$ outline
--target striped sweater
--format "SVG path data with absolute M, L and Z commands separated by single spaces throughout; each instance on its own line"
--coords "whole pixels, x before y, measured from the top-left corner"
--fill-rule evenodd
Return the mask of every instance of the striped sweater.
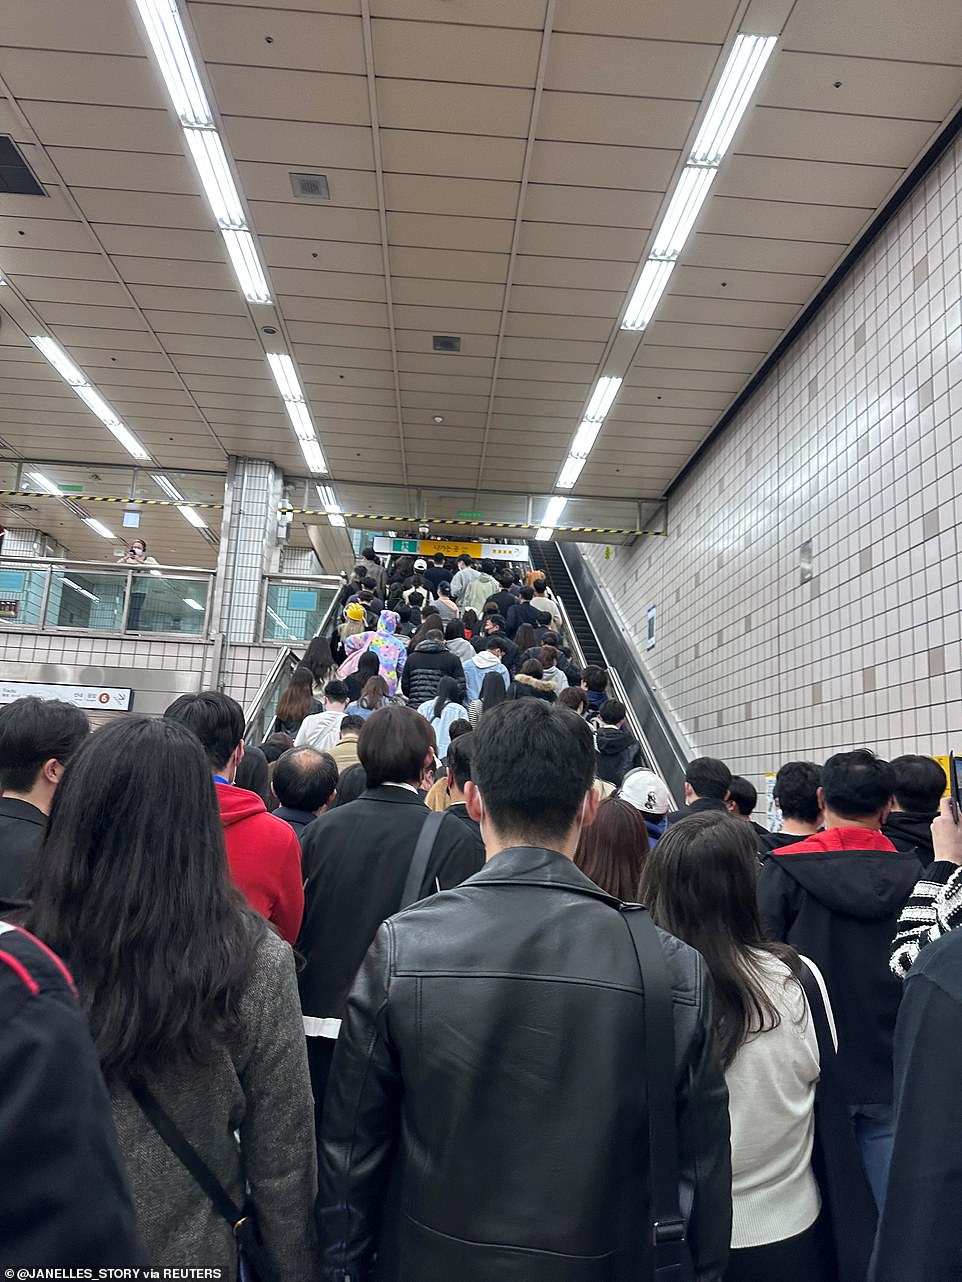
M 936 861 L 928 867 L 916 885 L 901 914 L 892 948 L 890 968 L 897 977 L 904 979 L 923 948 L 945 934 L 962 926 L 962 867 L 948 861 Z

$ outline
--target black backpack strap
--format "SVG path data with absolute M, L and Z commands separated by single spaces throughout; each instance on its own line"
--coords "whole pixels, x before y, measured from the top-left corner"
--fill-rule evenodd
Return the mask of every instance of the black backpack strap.
M 397 911 L 402 910 L 421 899 L 421 888 L 434 847 L 445 815 L 444 811 L 430 811 L 425 819 L 414 850 Z
M 828 1020 L 821 987 L 809 966 L 802 960 L 798 979 L 807 999 L 810 1010 L 818 1044 L 821 1070 L 823 1076 L 832 1072 L 837 1056 L 837 1051 Z
M 671 992 L 664 953 L 655 927 L 647 910 L 624 908 L 623 916 L 631 936 L 639 968 L 644 997 L 645 1059 L 648 1096 L 649 1151 L 651 1197 L 651 1228 L 656 1278 L 685 1277 L 687 1224 L 680 1210 L 674 1032 Z

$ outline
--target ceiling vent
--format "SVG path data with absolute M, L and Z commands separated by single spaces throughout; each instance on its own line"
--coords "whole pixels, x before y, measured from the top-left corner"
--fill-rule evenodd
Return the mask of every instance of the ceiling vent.
M 46 196 L 46 192 L 35 176 L 11 137 L 0 135 L 0 194 L 9 194 Z
M 456 336 L 442 335 L 434 335 L 432 342 L 434 351 L 441 352 L 460 352 L 461 348 L 461 338 Z
M 289 175 L 294 196 L 299 199 L 329 201 L 331 197 L 328 179 L 326 175 L 291 172 Z

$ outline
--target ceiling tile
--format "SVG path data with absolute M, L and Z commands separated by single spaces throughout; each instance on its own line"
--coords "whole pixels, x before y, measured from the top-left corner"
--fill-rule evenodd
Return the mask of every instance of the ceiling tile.
M 671 181 L 679 156 L 677 152 L 641 147 L 617 147 L 594 144 L 539 141 L 534 146 L 530 178 L 532 182 L 649 192 L 664 193 Z
M 653 98 L 701 100 L 709 83 L 719 51 L 716 46 L 708 44 L 559 33 L 552 39 L 546 81 L 546 89 L 594 94 L 613 94 L 634 96 L 642 85 L 646 95 Z
M 526 138 L 534 95 L 530 90 L 482 85 L 453 84 L 429 80 L 407 80 L 378 77 L 377 82 L 379 122 L 382 128 Z
M 361 20 L 348 15 L 299 11 L 287 8 L 274 13 L 235 4 L 228 9 L 200 0 L 194 0 L 190 7 L 192 25 L 197 35 L 202 55 L 210 64 L 225 63 L 246 67 L 287 68 L 363 75 L 365 70 Z
M 722 44 L 739 9 L 738 0 L 686 0 L 685 5 L 638 5 L 635 0 L 608 0 L 601 6 L 594 0 L 559 0 L 554 27 L 559 31 L 578 33 L 596 33 L 614 36 L 643 37 L 649 40 L 689 41 Z
M 889 119 L 882 121 L 869 117 L 768 107 L 759 107 L 750 113 L 736 141 L 739 154 L 787 157 L 797 160 L 810 160 L 883 166 L 907 166 L 919 154 L 934 131 L 933 122 Z
M 444 80 L 467 84 L 486 84 L 530 88 L 534 86 L 540 48 L 540 31 L 508 30 L 436 22 L 427 27 L 419 22 L 375 19 L 372 27 L 376 76 L 424 80 Z
M 785 48 L 854 56 L 962 66 L 962 26 L 947 20 L 947 11 L 943 0 L 919 0 L 907 7 L 902 0 L 861 0 L 857 6 L 839 5 L 833 0 L 808 0 L 805 4 L 796 6 L 785 28 L 783 43 Z
M 684 146 L 699 106 L 698 99 L 689 102 L 656 98 L 548 91 L 543 94 L 538 121 L 538 137 L 546 140 L 566 142 L 570 141 L 635 146 L 642 142 L 648 147 L 680 149 Z
M 332 124 L 320 131 L 315 124 L 293 120 L 225 116 L 223 121 L 225 133 L 235 161 L 263 161 L 269 158 L 276 162 L 283 156 L 282 163 L 311 172 L 326 172 L 326 166 L 350 169 L 373 169 L 373 158 L 370 127 Z
M 524 154 L 524 142 L 520 139 L 467 135 L 434 134 L 385 129 L 381 133 L 383 165 L 386 172 L 431 174 L 451 177 L 504 179 L 520 177 Z
M 895 60 L 881 61 L 868 58 L 783 50 L 779 54 L 778 75 L 766 78 L 759 102 L 765 106 L 820 111 L 828 109 L 841 114 L 854 114 L 878 117 L 898 117 L 935 122 L 944 120 L 959 95 L 958 67 Z
M 599 260 L 636 261 L 642 256 L 648 231 L 561 223 L 525 221 L 522 226 L 519 253 L 564 258 L 592 257 Z
M 158 79 L 154 77 L 146 57 L 113 56 L 98 52 L 61 51 L 45 48 L 20 48 L 15 55 L 0 50 L 0 65 L 7 88 L 13 96 L 26 100 L 42 98 L 59 103 L 78 103 L 166 110 L 167 104 Z
M 514 225 L 510 220 L 423 214 L 389 213 L 387 217 L 389 243 L 393 246 L 405 246 L 446 249 L 466 249 L 486 252 L 509 253 Z

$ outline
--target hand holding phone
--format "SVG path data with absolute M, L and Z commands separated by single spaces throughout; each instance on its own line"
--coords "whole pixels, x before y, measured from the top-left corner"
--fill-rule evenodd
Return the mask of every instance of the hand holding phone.
M 960 763 L 955 756 L 954 752 L 949 753 L 949 769 L 950 803 L 951 811 L 955 825 L 959 824 L 962 811 L 962 791 L 960 787 L 959 771 Z

